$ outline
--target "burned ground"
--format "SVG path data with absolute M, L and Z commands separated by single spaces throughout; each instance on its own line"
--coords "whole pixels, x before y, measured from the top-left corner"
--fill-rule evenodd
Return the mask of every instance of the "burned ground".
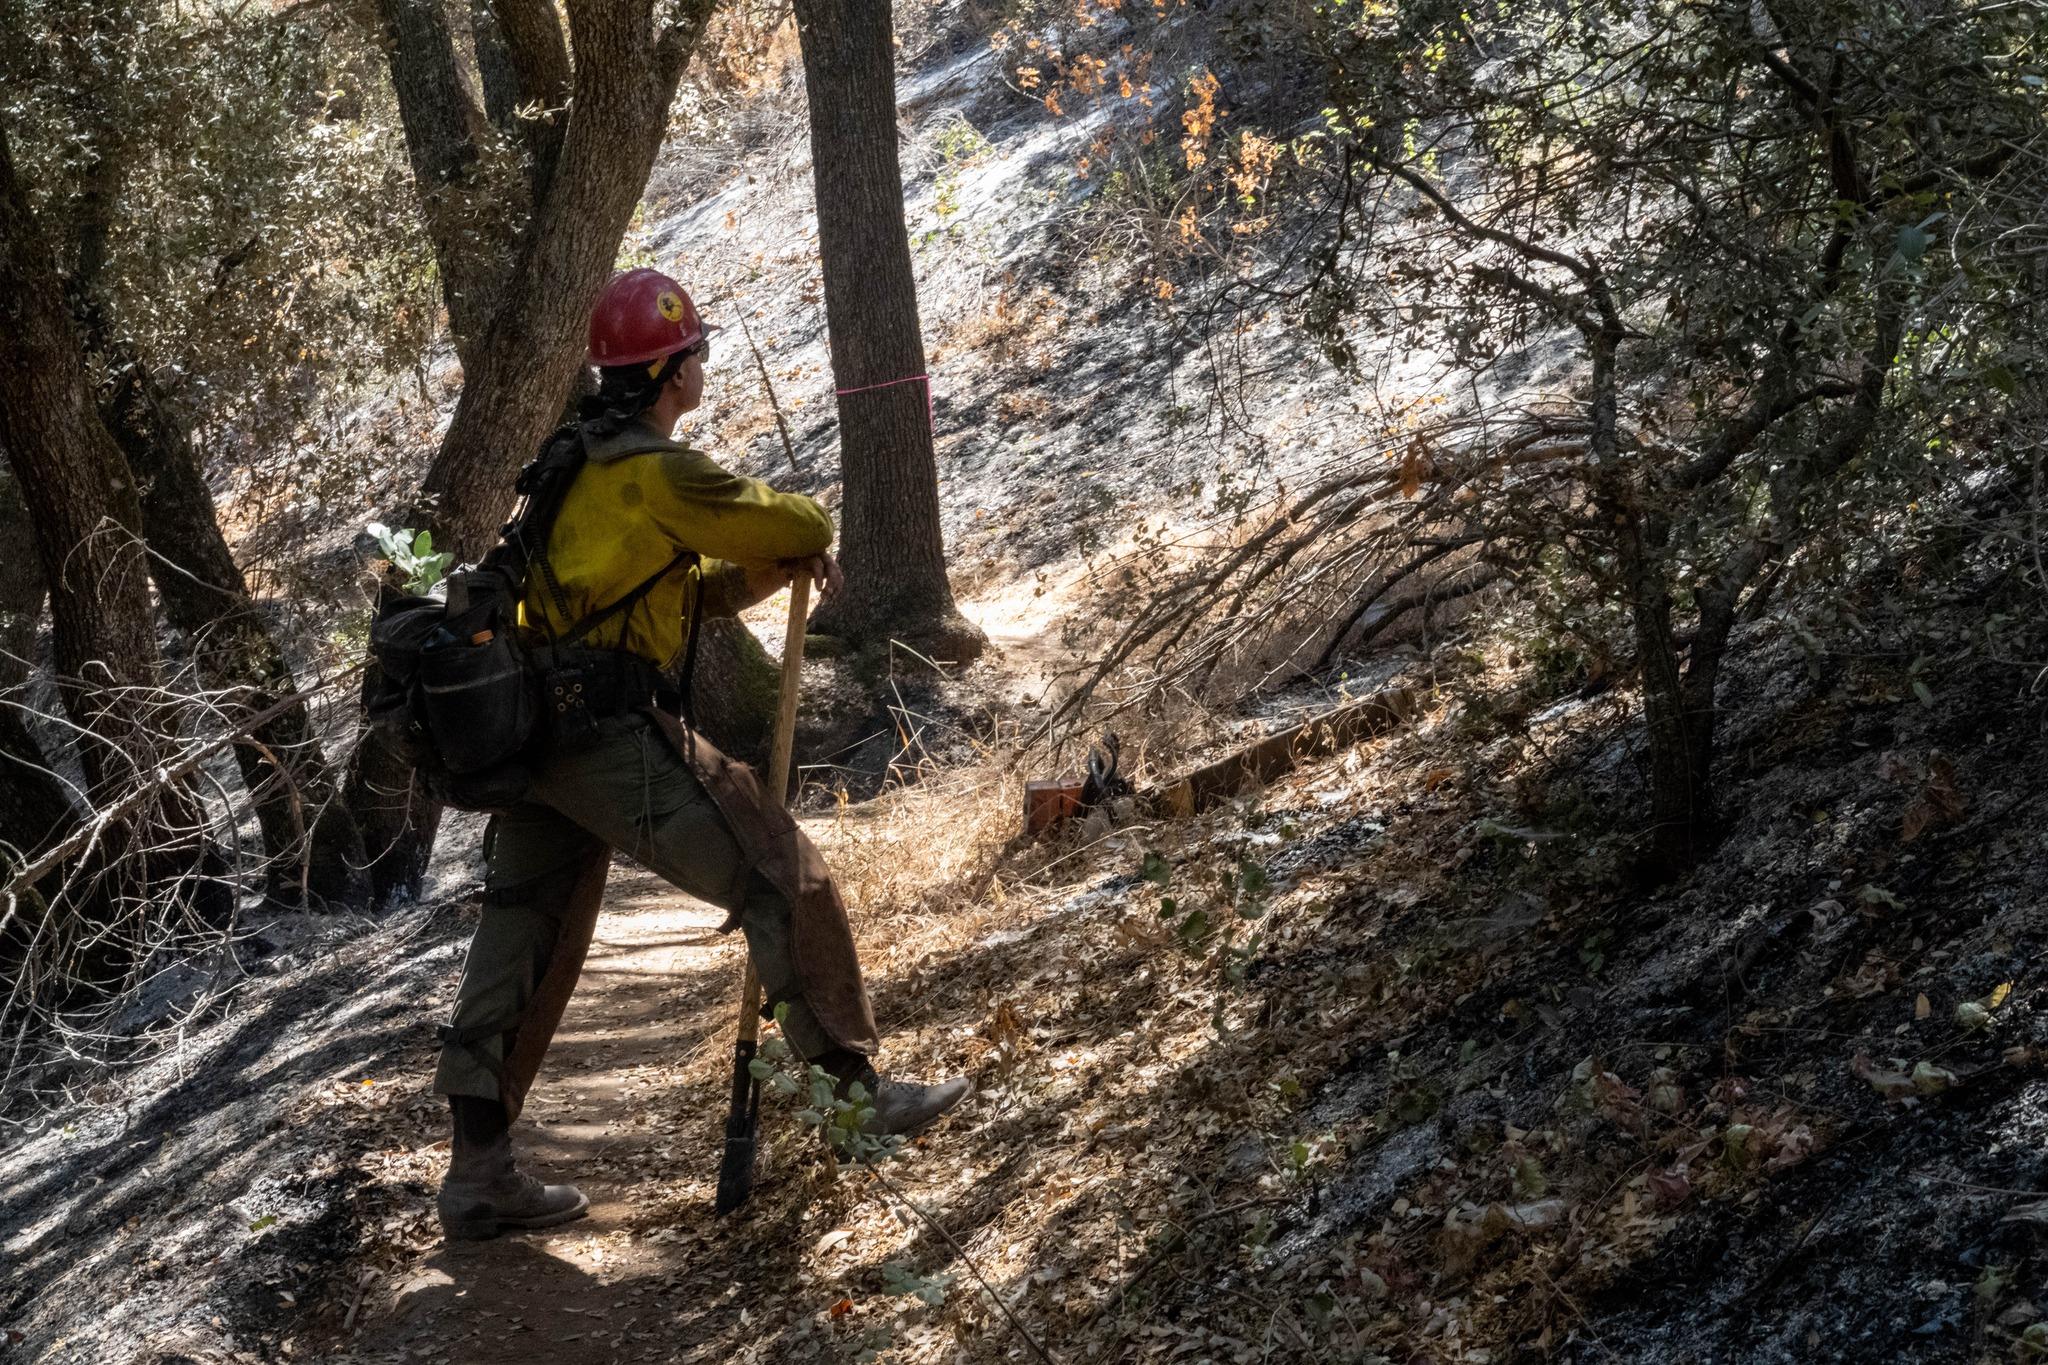
M 578 1179 L 594 1198 L 587 1223 L 477 1246 L 443 1247 L 430 1212 L 446 1131 L 428 1076 L 474 914 L 474 830 L 454 835 L 438 895 L 383 919 L 278 919 L 165 1003 L 152 1061 L 87 1084 L 0 1148 L 0 1313 L 10 1358 L 55 1362 L 1026 1360 L 1036 1356 L 977 1278 L 982 1275 L 1055 1361 L 2009 1361 L 2048 1357 L 2048 1270 L 2039 1248 L 2048 1128 L 2042 708 L 2029 670 L 1919 638 L 2032 606 L 1993 563 L 1964 592 L 1906 591 L 1897 567 L 1791 585 L 1739 638 L 1722 689 L 1722 841 L 1700 868 L 1661 886 L 1640 877 L 1640 710 L 1628 677 L 1548 676 L 1480 612 L 1450 637 L 1360 660 L 1214 719 L 1212 734 L 1250 738 L 1384 682 L 1415 685 L 1425 704 L 1409 728 L 1304 766 L 1235 804 L 1179 821 L 1129 807 L 1034 842 L 1013 838 L 1023 776 L 1004 746 L 1039 723 L 1049 678 L 1087 655 L 1117 588 L 1089 562 L 1119 536 L 1109 509 L 1207 528 L 1216 508 L 1190 482 L 1241 453 L 1208 358 L 1114 287 L 1090 291 L 1056 216 L 1084 192 L 1064 176 L 1075 147 L 950 30 L 905 58 L 906 165 L 933 346 L 942 488 L 957 585 L 1003 651 L 962 680 L 856 687 L 835 661 L 812 666 L 808 827 L 845 879 L 894 1069 L 974 1076 L 978 1096 L 875 1178 L 830 1166 L 785 1110 L 773 1111 L 755 1201 L 724 1223 L 709 1216 L 738 953 L 709 912 L 622 865 L 587 978 L 519 1133 L 536 1171 Z M 830 501 L 836 486 L 821 303 L 813 290 L 803 139 L 786 89 L 718 137 L 670 149 L 634 249 L 703 270 L 707 297 L 746 315 L 793 431 L 794 471 L 748 357 L 724 371 L 702 434 L 723 459 Z M 1356 443 L 1344 383 L 1277 342 L 1250 401 L 1270 479 Z M 1815 634 L 1806 619 L 1833 600 L 1890 604 L 1880 626 Z M 1155 776 L 1215 755 L 1176 749 L 1133 719 L 1132 749 Z M 387 423 L 429 432 L 453 394 L 445 366 L 429 403 Z

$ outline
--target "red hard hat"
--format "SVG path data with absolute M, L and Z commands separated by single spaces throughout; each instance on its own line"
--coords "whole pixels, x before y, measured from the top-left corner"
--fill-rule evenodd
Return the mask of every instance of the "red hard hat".
M 676 280 L 652 268 L 640 268 L 615 275 L 602 291 L 592 313 L 589 329 L 588 364 L 602 368 L 658 361 L 698 343 L 706 332 L 689 295 Z

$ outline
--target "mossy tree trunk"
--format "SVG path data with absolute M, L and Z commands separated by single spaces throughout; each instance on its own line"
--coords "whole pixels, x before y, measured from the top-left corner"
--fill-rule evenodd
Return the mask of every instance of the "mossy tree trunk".
M 758 766 L 766 762 L 776 714 L 781 672 L 751 631 L 736 618 L 705 619 L 700 629 L 693 701 L 694 720 L 713 743 L 730 755 Z

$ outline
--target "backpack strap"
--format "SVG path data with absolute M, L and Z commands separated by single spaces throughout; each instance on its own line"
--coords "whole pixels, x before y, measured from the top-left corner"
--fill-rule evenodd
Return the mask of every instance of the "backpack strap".
M 695 551 L 684 549 L 622 597 L 582 618 L 558 643 L 573 645 L 579 643 L 595 629 L 632 609 L 665 577 L 680 566 L 697 561 L 699 557 Z M 551 585 L 554 578 L 548 574 Z M 553 589 L 559 594 L 559 585 Z
M 575 478 L 591 458 L 589 424 L 573 423 L 558 430 L 543 447 L 539 455 L 523 469 L 514 487 L 524 500 L 502 530 L 500 544 L 486 558 L 486 563 L 505 570 L 515 583 L 524 583 L 530 570 L 537 570 L 561 620 L 571 616 L 566 593 L 553 569 L 547 550 L 552 530 Z M 680 567 L 702 562 L 696 551 L 685 549 L 616 601 L 583 617 L 564 635 L 558 637 L 544 615 L 541 624 L 551 647 L 577 644 L 601 626 L 627 612 L 644 599 L 662 579 Z M 683 665 L 682 684 L 686 700 L 694 663 L 702 590 L 701 578 L 692 608 Z

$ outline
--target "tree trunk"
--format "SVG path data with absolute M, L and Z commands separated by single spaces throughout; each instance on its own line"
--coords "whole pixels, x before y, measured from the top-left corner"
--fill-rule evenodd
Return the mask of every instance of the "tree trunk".
M 1651 772 L 1651 855 L 1658 875 L 1674 875 L 1693 865 L 1713 844 L 1714 813 L 1711 774 L 1713 723 L 1712 695 L 1717 665 L 1689 686 L 1681 671 L 1672 629 L 1672 605 L 1667 576 L 1653 538 L 1646 537 L 1638 514 L 1631 513 L 1618 538 L 1640 669 Z M 1698 707 L 1698 693 L 1704 683 L 1706 707 Z
M 709 739 L 729 755 L 759 766 L 766 761 L 780 692 L 780 671 L 745 624 L 731 617 L 705 620 L 700 627 L 693 702 L 694 719 Z
M 490 123 L 502 131 L 517 136 L 519 131 L 518 110 L 522 102 L 516 72 L 501 29 L 488 0 L 469 0 L 468 14 L 485 114 Z
M 947 580 L 930 414 L 930 392 L 903 201 L 897 134 L 891 6 L 885 1 L 796 0 L 795 11 L 804 65 L 830 347 L 840 423 L 843 500 L 840 554 L 846 568 L 846 591 L 816 614 L 817 628 L 863 644 L 902 639 L 944 661 L 967 661 L 985 649 L 986 638 L 958 614 Z
M 535 113 L 520 124 L 531 158 L 529 183 L 532 203 L 545 202 L 560 156 L 572 87 L 572 67 L 553 0 L 491 0 L 519 101 Z
M 102 412 L 142 486 L 142 508 L 158 594 L 171 624 L 188 638 L 201 677 L 209 688 L 238 691 L 237 710 L 253 715 L 298 691 L 293 672 L 252 598 L 219 527 L 217 511 L 185 429 L 167 406 L 153 376 L 139 359 L 128 356 Z M 362 899 L 364 850 L 360 834 L 340 801 L 306 708 L 299 706 L 258 728 L 234 751 L 271 859 L 269 878 L 273 893 L 296 904 L 301 886 L 320 901 L 356 902 Z
M 713 8 L 713 0 L 684 0 L 660 7 L 670 20 L 658 31 L 653 0 L 589 0 L 569 8 L 574 49 L 573 78 L 553 6 L 545 0 L 496 0 L 493 9 L 526 98 L 555 109 L 561 89 L 570 89 L 566 125 L 536 131 L 533 181 L 537 193 L 509 273 L 493 256 L 495 308 L 487 329 L 462 351 L 465 385 L 411 521 L 434 531 L 437 546 L 471 562 L 487 550 L 513 502 L 512 478 L 559 421 L 580 372 L 590 307 L 609 274 L 661 144 L 675 87 Z M 346 798 L 364 835 L 378 901 L 415 889 L 426 865 L 440 813 L 417 792 L 409 766 L 373 733 L 366 733 L 352 760 Z M 452 48 L 444 22 L 390 25 L 393 80 L 402 107 L 419 102 L 404 121 L 431 229 L 435 221 L 435 167 L 459 159 L 457 125 L 445 112 L 454 94 L 422 90 L 421 72 L 454 83 Z M 436 256 L 461 254 L 464 238 L 436 230 Z M 391 16 L 427 0 L 379 0 Z
M 483 121 L 460 77 L 444 0 L 377 0 L 387 55 L 414 177 L 439 272 L 454 346 L 467 370 L 472 350 L 486 331 L 520 214 L 507 211 L 503 186 L 490 185 L 480 171 L 478 140 Z
M 4 467 L 0 467 L 0 561 L 19 567 L 0 577 L 0 879 L 10 875 L 8 867 L 67 834 L 76 817 L 63 782 L 55 775 L 27 727 L 19 709 L 38 622 L 47 593 L 35 566 L 35 542 L 17 483 Z
M 373 905 L 382 908 L 400 897 L 416 894 L 425 873 L 442 813 L 420 788 L 409 760 L 382 740 L 379 731 L 365 729 L 351 756 L 343 799 L 360 832 L 364 844 Z
M 35 532 L 41 569 L 50 591 L 56 658 L 66 710 L 85 733 L 81 756 L 96 797 L 155 767 L 161 745 L 138 700 L 156 685 L 158 657 L 141 535 L 141 505 L 132 474 L 99 417 L 87 384 L 79 345 L 51 258 L 14 170 L 6 134 L 0 130 L 0 442 L 14 468 Z
M 486 338 L 465 357 L 465 380 L 452 421 L 426 479 L 416 522 L 433 528 L 437 545 L 471 561 L 488 548 L 512 503 L 511 478 L 558 423 L 586 349 L 589 310 L 611 270 L 666 130 L 667 114 L 684 62 L 695 46 L 711 7 L 710 0 L 691 0 L 678 24 L 657 40 L 646 1 L 617 0 L 577 11 L 573 108 L 546 197 L 537 205 Z M 506 34 L 516 56 L 522 47 Z

